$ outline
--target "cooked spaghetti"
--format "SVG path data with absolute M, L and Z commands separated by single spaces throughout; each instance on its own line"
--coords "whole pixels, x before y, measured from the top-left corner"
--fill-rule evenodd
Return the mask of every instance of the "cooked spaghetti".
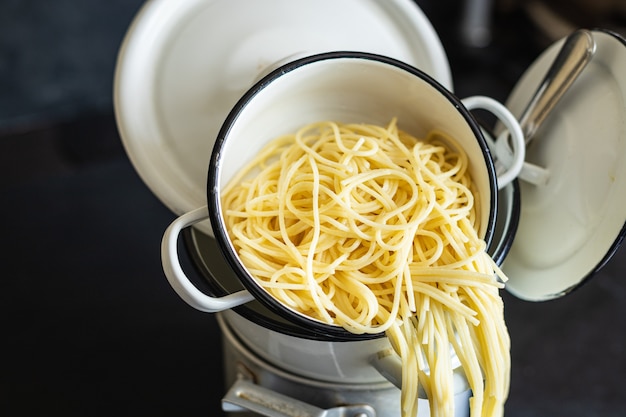
M 262 287 L 285 305 L 316 320 L 343 327 L 353 333 L 385 333 L 402 361 L 402 411 L 404 416 L 416 416 L 420 386 L 426 392 L 433 417 L 454 415 L 453 367 L 451 361 L 451 349 L 456 353 L 471 388 L 470 416 L 500 416 L 508 393 L 510 364 L 508 334 L 504 321 L 502 300 L 499 294 L 501 272 L 486 252 L 486 243 L 477 235 L 480 225 L 477 192 L 469 175 L 467 156 L 452 139 L 434 130 L 422 141 L 398 129 L 395 118 L 385 127 L 365 124 L 313 123 L 293 134 L 276 138 L 227 185 L 222 194 L 223 213 L 228 232 L 242 262 Z

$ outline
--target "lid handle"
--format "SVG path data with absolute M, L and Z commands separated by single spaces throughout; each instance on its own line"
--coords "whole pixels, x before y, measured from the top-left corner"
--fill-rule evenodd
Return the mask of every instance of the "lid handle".
M 191 306 L 201 311 L 208 312 L 217 312 L 230 309 L 253 300 L 254 297 L 246 290 L 239 291 L 222 297 L 211 297 L 201 292 L 190 280 L 184 272 L 180 264 L 177 244 L 180 233 L 183 229 L 208 218 L 208 207 L 204 206 L 182 215 L 173 221 L 166 230 L 162 239 L 161 250 L 162 263 L 164 272 L 171 286 L 180 297 Z
M 524 133 L 526 145 L 531 141 L 544 120 L 585 67 L 595 52 L 596 46 L 593 36 L 589 30 L 580 29 L 567 36 L 559 52 L 520 118 L 520 124 Z

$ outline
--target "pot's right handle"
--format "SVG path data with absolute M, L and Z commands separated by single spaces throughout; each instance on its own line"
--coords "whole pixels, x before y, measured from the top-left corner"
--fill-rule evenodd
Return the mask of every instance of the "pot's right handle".
M 161 247 L 161 254 L 163 269 L 166 276 L 171 286 L 180 297 L 191 306 L 201 311 L 208 312 L 217 312 L 233 308 L 251 301 L 254 297 L 246 290 L 239 291 L 222 297 L 212 297 L 205 294 L 196 287 L 185 274 L 180 264 L 177 243 L 180 232 L 184 229 L 209 217 L 208 207 L 204 206 L 184 214 L 173 221 L 166 230 L 163 237 Z

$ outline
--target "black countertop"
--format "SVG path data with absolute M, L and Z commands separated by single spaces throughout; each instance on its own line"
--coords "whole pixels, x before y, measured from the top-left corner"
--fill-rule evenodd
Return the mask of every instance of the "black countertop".
M 162 233 L 174 217 L 140 180 L 121 147 L 111 106 L 84 106 L 79 103 L 76 110 L 3 129 L 0 139 L 0 197 L 1 238 L 0 323 L 4 335 L 0 375 L 0 416 L 221 416 L 220 400 L 223 393 L 220 334 L 214 315 L 196 311 L 184 303 L 169 286 L 161 269 L 159 249 Z M 546 416 L 591 416 L 614 417 L 626 415 L 626 252 L 623 246 L 596 277 L 572 294 L 557 300 L 539 303 L 524 302 L 504 292 L 506 315 L 512 341 L 512 385 L 506 412 L 507 417 Z M 449 55 L 458 95 L 485 94 L 503 100 L 523 70 L 545 46 L 538 36 L 529 44 L 521 42 L 532 28 L 519 16 L 496 26 L 492 44 L 484 49 L 465 46 L 444 17 L 452 16 L 424 1 L 424 9 L 437 27 Z

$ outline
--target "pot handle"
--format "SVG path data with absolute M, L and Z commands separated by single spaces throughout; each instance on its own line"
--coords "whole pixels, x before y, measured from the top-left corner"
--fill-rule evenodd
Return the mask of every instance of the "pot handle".
M 525 140 L 523 132 L 519 123 L 513 114 L 502 104 L 496 100 L 485 96 L 471 96 L 461 100 L 464 106 L 469 110 L 481 109 L 489 111 L 501 121 L 507 129 L 497 139 L 497 143 L 504 144 L 509 151 L 507 155 L 508 157 L 506 161 L 498 160 L 494 161 L 497 169 L 497 181 L 498 189 L 502 189 L 519 175 L 524 166 L 525 156 Z M 500 152 L 495 154 L 498 158 L 503 152 Z M 511 147 L 508 146 L 510 141 Z
M 222 400 L 222 410 L 228 412 L 251 411 L 260 415 L 268 417 L 298 417 L 302 416 L 321 417 L 333 417 L 352 416 L 375 417 L 377 412 L 369 405 L 363 404 L 345 405 L 328 409 L 323 409 L 263 387 L 252 382 L 241 379 L 235 382 Z
M 253 300 L 255 298 L 246 290 L 239 291 L 222 297 L 212 297 L 203 293 L 191 282 L 182 269 L 180 264 L 177 244 L 180 233 L 183 229 L 201 221 L 209 217 L 208 208 L 206 205 L 182 215 L 173 221 L 168 227 L 164 233 L 161 245 L 161 254 L 163 269 L 167 279 L 174 290 L 186 303 L 200 311 L 207 312 L 217 312 L 233 308 Z
M 401 358 L 394 352 L 392 348 L 388 348 L 380 351 L 373 355 L 370 361 L 371 365 L 386 379 L 401 390 L 402 384 L 402 365 Z M 470 387 L 462 367 L 459 366 L 453 369 L 453 384 L 455 388 L 455 395 L 468 391 Z M 422 386 L 420 385 L 418 394 L 419 398 L 427 398 L 427 395 Z

